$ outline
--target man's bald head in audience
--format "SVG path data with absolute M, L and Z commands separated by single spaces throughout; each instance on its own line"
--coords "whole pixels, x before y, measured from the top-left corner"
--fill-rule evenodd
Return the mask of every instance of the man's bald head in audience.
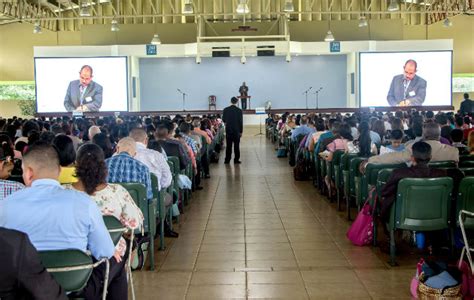
M 122 138 L 118 143 L 116 149 L 116 153 L 119 154 L 125 152 L 132 156 L 133 158 L 136 154 L 136 145 L 135 140 L 130 137 L 124 137 L 126 138 Z
M 23 174 L 23 178 L 26 185 L 30 186 L 33 181 L 37 179 L 52 179 L 57 180 L 59 176 L 60 171 L 59 158 L 57 151 L 53 146 L 45 144 L 38 144 L 30 147 L 27 152 L 23 156 L 22 164 Z

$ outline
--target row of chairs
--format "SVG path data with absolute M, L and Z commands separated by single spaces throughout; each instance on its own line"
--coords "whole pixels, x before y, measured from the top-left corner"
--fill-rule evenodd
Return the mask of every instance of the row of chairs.
M 388 226 L 390 233 L 390 263 L 395 266 L 395 240 L 394 233 L 396 229 L 419 231 L 430 231 L 446 229 L 451 230 L 451 240 L 453 244 L 453 233 L 455 226 L 459 224 L 456 217 L 461 210 L 474 211 L 474 156 L 461 156 L 459 164 L 452 161 L 441 161 L 429 163 L 431 168 L 458 169 L 463 176 L 462 181 L 455 183 L 450 177 L 424 179 L 408 178 L 401 180 L 397 188 L 396 200 L 391 210 Z M 330 162 L 319 158 L 316 153 L 311 153 L 301 148 L 299 153 L 311 167 L 314 184 L 333 201 L 337 202 L 337 209 L 341 210 L 341 203 L 345 202 L 348 220 L 351 220 L 351 206 L 354 202 L 359 211 L 367 199 L 381 199 L 381 191 L 394 169 L 406 167 L 406 164 L 367 164 L 364 175 L 360 171 L 360 164 L 369 158 L 359 157 L 355 154 L 337 151 L 333 154 L 333 158 Z M 335 200 L 327 188 L 324 179 L 327 175 L 333 181 L 336 192 Z M 273 141 L 277 141 L 274 128 L 270 127 L 267 130 L 267 137 Z M 301 136 L 294 142 L 288 139 L 289 149 L 297 149 Z M 468 218 L 465 224 L 465 228 L 474 228 L 474 221 Z M 374 221 L 374 235 L 377 231 L 376 224 Z M 453 190 L 458 191 L 456 195 L 452 194 Z M 376 193 L 369 196 L 369 192 Z M 299 155 L 297 150 L 294 155 Z
M 178 175 L 184 174 L 194 181 L 194 173 L 190 163 L 185 170 L 181 172 L 178 157 L 169 156 L 168 161 L 172 174 L 172 184 L 166 189 L 158 190 L 158 178 L 151 172 L 151 178 L 153 198 L 150 202 L 147 198 L 146 187 L 139 183 L 120 183 L 129 193 L 142 212 L 144 219 L 143 227 L 134 232 L 123 226 L 119 220 L 111 216 L 104 216 L 104 222 L 111 236 L 112 242 L 116 245 L 124 233 L 130 231 L 129 243 L 131 250 L 135 233 L 148 237 L 147 249 L 137 249 L 137 268 L 143 267 L 145 258 L 143 254 L 144 250 L 148 253 L 150 264 L 150 270 L 155 270 L 155 254 L 154 243 L 156 232 L 156 224 L 157 218 L 161 224 L 159 236 L 159 250 L 165 250 L 164 227 L 165 218 L 168 214 L 170 225 L 173 219 L 172 211 L 166 211 L 165 204 L 165 194 L 171 195 L 181 203 L 181 210 L 184 211 L 184 206 L 190 202 L 191 194 L 189 190 L 180 189 L 178 183 Z M 108 282 L 109 270 L 109 262 L 107 258 L 102 258 L 94 262 L 90 254 L 76 249 L 67 249 L 65 250 L 43 251 L 38 252 L 42 263 L 67 293 L 80 291 L 85 287 L 92 273 L 93 268 L 105 263 L 106 271 L 102 299 L 106 300 L 107 289 L 105 282 Z M 222 144 L 224 137 L 223 129 L 221 129 L 211 145 L 207 145 L 202 151 L 207 151 L 208 156 Z M 127 264 L 127 274 L 132 295 L 132 299 L 135 299 L 131 269 L 132 265 L 131 256 L 132 251 L 130 250 Z

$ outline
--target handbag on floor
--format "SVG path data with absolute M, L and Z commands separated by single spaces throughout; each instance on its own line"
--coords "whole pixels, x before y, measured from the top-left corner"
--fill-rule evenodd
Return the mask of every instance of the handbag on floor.
M 285 146 L 280 146 L 277 150 L 277 158 L 282 158 L 287 157 L 287 150 Z
M 364 246 L 372 243 L 374 236 L 374 219 L 372 213 L 373 209 L 369 203 L 369 199 L 368 199 L 358 214 L 357 217 L 347 232 L 346 237 L 355 245 L 360 246 Z M 374 208 L 376 202 L 374 200 Z

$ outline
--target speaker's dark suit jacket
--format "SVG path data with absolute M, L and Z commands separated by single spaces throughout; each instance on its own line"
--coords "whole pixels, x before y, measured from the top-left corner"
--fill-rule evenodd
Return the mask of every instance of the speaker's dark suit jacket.
M 46 270 L 42 264 L 36 250 L 29 240 L 27 235 L 21 232 L 0 227 L 0 299 L 4 300 L 33 299 L 42 299 L 46 300 L 63 299 L 67 299 L 63 290 Z

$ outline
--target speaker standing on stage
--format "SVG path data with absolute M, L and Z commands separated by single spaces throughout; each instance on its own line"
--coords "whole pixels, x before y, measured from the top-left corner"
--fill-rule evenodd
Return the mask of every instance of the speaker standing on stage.
M 228 106 L 223 111 L 223 115 L 222 119 L 225 124 L 226 138 L 226 154 L 224 163 L 226 164 L 230 163 L 232 152 L 232 144 L 234 147 L 234 164 L 240 164 L 240 150 L 239 145 L 243 130 L 243 114 L 241 109 L 237 107 L 238 100 L 236 97 L 232 97 L 231 101 L 232 105 Z
M 247 109 L 248 91 L 249 90 L 248 87 L 245 82 L 243 82 L 239 89 L 239 91 L 241 99 L 241 104 L 242 110 L 246 110 Z

